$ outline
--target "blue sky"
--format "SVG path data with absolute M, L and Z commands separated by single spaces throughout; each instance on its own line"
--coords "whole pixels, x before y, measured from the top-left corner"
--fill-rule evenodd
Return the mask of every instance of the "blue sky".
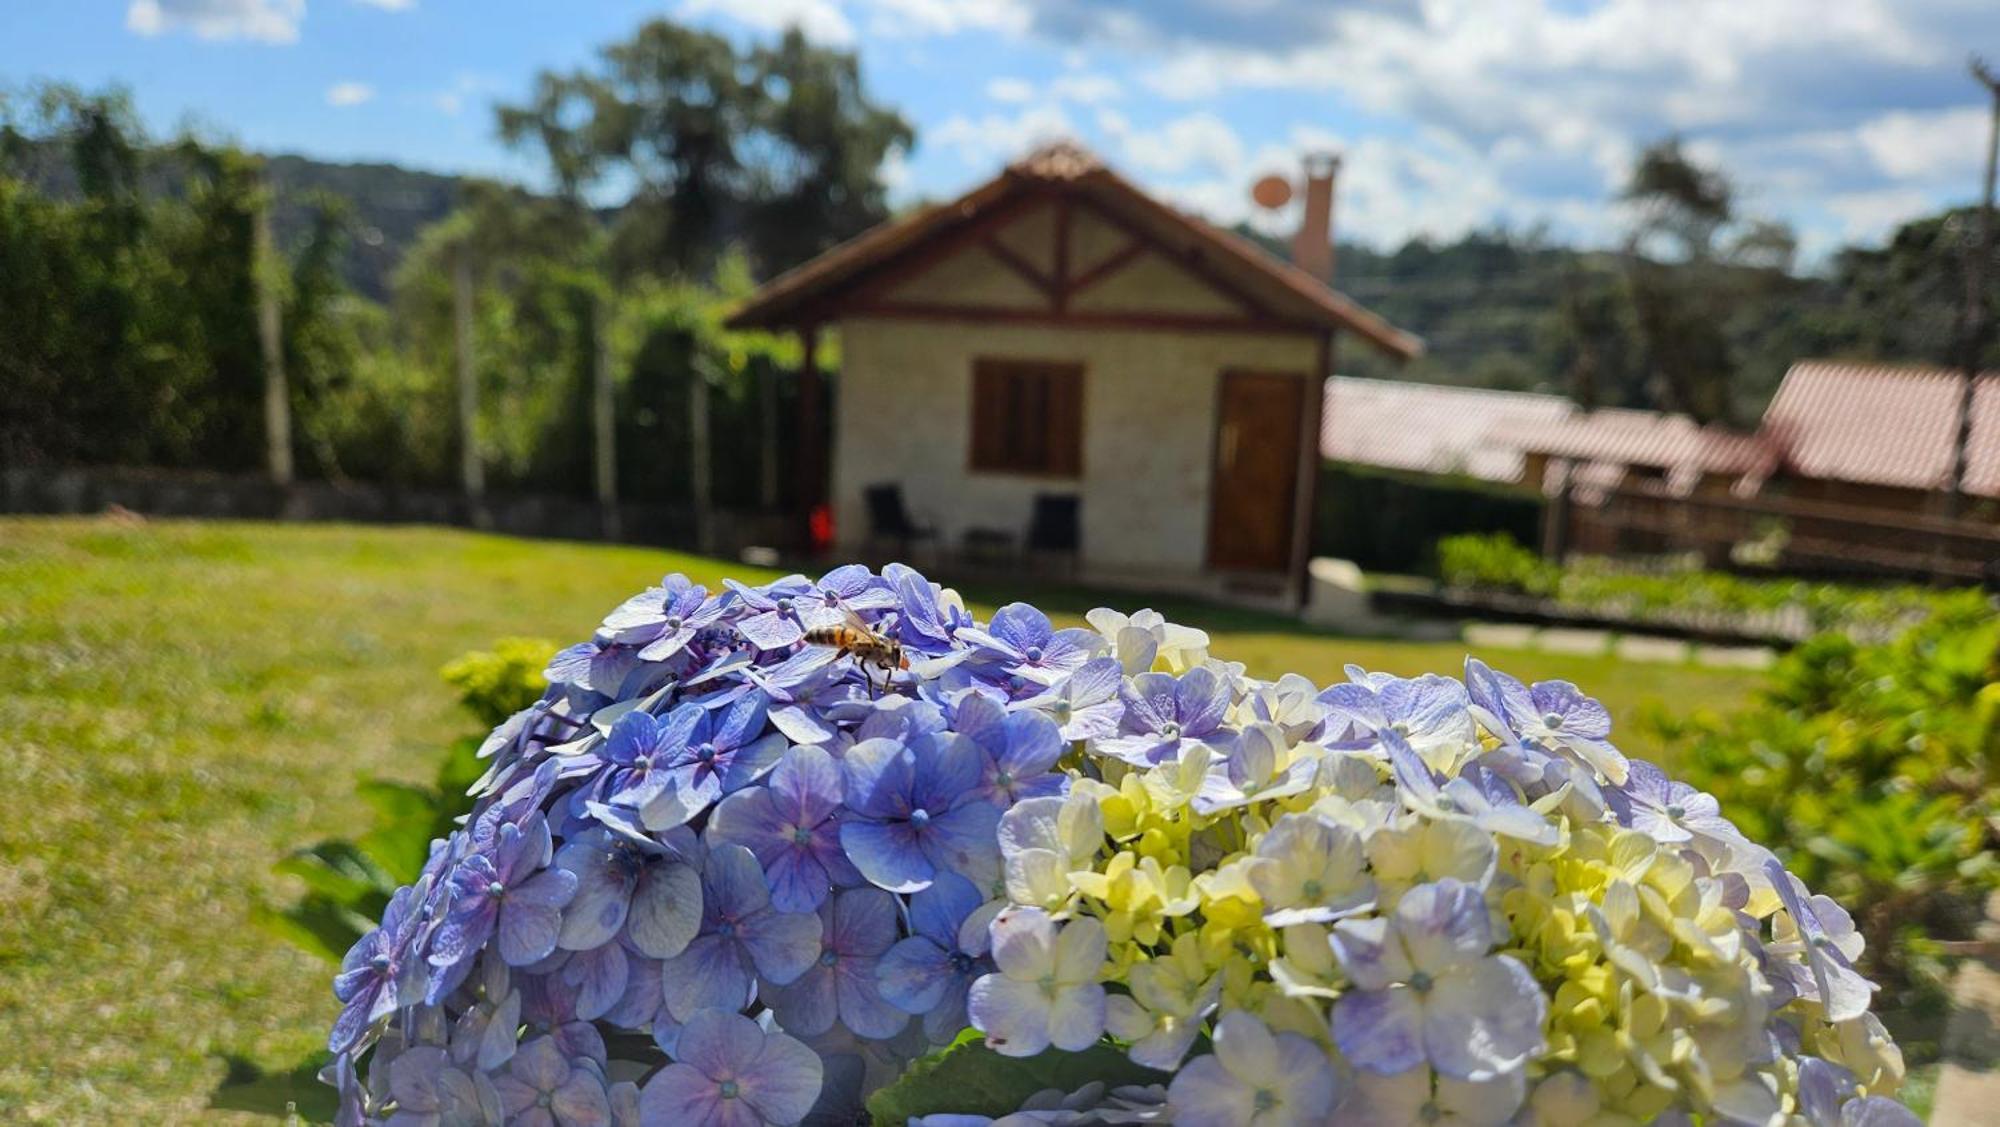
M 1900 220 L 1973 196 L 1984 139 L 1984 100 L 1963 71 L 1968 50 L 2000 56 L 2000 7 L 1989 0 L 667 0 L 78 0 L 52 5 L 13 0 L 0 9 L 0 85 L 41 77 L 130 85 L 150 126 L 164 132 L 188 120 L 257 148 L 540 180 L 532 159 L 507 152 L 493 137 L 491 101 L 523 95 L 538 68 L 585 65 L 597 47 L 662 14 L 748 38 L 797 22 L 816 38 L 859 50 L 869 88 L 918 124 L 919 145 L 890 171 L 899 199 L 950 195 L 1039 139 L 1065 134 L 1083 139 L 1140 182 L 1219 221 L 1250 217 L 1282 229 L 1288 216 L 1253 216 L 1246 187 L 1263 172 L 1292 170 L 1304 150 L 1335 147 L 1345 154 L 1338 223 L 1344 235 L 1387 247 L 1419 233 L 1445 239 L 1486 224 L 1547 225 L 1556 238 L 1602 243 L 1622 222 L 1608 201 L 1637 146 L 1672 130 L 1737 176 L 1747 210 L 1795 223 L 1811 257 L 1842 240 L 1877 238 Z

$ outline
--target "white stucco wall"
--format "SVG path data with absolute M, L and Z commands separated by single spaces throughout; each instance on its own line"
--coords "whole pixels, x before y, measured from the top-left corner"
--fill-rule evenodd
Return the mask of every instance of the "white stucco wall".
M 1000 528 L 1024 535 L 1035 493 L 1074 491 L 1081 499 L 1082 564 L 1088 571 L 1129 581 L 1170 580 L 1196 575 L 1205 565 L 1216 396 L 1221 372 L 1235 367 L 1310 372 L 1318 353 L 1312 336 L 1057 327 L 903 319 L 853 319 L 840 322 L 842 367 L 836 406 L 833 495 L 837 538 L 852 549 L 868 528 L 862 490 L 873 483 L 898 482 L 917 519 L 935 524 L 954 548 L 967 528 Z M 1063 360 L 1083 364 L 1083 474 L 1075 481 L 969 471 L 972 365 L 978 357 Z

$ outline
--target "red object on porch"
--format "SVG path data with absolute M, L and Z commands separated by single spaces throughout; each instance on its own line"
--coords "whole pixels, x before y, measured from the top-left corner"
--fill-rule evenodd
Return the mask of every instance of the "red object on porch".
M 833 524 L 830 506 L 823 502 L 813 506 L 809 513 L 808 522 L 809 546 L 815 556 L 823 554 L 830 550 L 833 542 Z

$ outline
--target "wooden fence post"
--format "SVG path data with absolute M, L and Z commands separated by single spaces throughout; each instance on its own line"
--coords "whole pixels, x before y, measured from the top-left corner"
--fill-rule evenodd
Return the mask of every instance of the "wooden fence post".
M 478 393 L 473 353 L 474 289 L 470 251 L 461 243 L 454 251 L 453 289 L 453 311 L 458 425 L 461 447 L 460 469 L 462 490 L 467 500 L 470 520 L 475 527 L 487 528 L 489 519 L 484 502 L 484 474 L 477 429 Z
M 257 321 L 264 373 L 264 422 L 267 444 L 267 472 L 274 483 L 287 486 L 294 480 L 294 463 L 290 432 L 289 398 L 284 363 L 279 285 L 275 274 L 282 264 L 273 237 L 271 212 L 273 204 L 268 180 L 254 217 L 252 272 L 258 298 Z
M 606 540 L 621 540 L 622 533 L 617 485 L 616 434 L 609 324 L 610 318 L 605 300 L 600 294 L 593 299 L 593 411 L 596 496 L 600 512 L 601 533 Z

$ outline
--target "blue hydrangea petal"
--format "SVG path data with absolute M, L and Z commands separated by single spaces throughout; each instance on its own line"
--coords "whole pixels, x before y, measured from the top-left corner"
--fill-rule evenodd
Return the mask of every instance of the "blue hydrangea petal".
M 956 976 L 950 953 L 928 938 L 915 936 L 899 941 L 884 954 L 878 965 L 878 982 L 882 998 L 909 1014 L 923 1014 L 937 1006 L 951 987 Z
M 771 1009 L 780 1027 L 799 1037 L 816 1037 L 832 1029 L 839 1017 L 835 968 L 825 965 L 815 965 L 795 980 L 783 986 L 765 985 L 761 997 Z
M 742 944 L 749 953 L 759 974 L 773 984 L 782 985 L 792 982 L 811 967 L 820 953 L 822 928 L 819 918 L 812 914 L 766 911 L 739 925 Z
M 577 992 L 576 1015 L 580 1020 L 591 1021 L 601 1017 L 623 999 L 628 980 L 630 968 L 627 956 L 623 948 L 613 942 L 595 950 L 576 952 L 568 959 L 560 974 Z
M 673 1063 L 649 1078 L 641 1090 L 639 1107 L 640 1123 L 648 1127 L 682 1124 L 707 1126 L 712 1123 L 720 1101 L 719 1084 L 688 1063 Z
M 741 1099 L 768 1123 L 787 1124 L 799 1122 L 810 1112 L 823 1084 L 824 1067 L 818 1055 L 798 1040 L 781 1033 L 767 1035 L 761 1051 L 741 1076 Z
M 1355 1067 L 1379 1073 L 1399 1073 L 1425 1062 L 1424 1009 L 1415 992 L 1406 988 L 1379 990 L 1349 990 L 1336 1001 L 1332 1013 L 1332 1032 L 1337 1045 Z
M 671 958 L 683 951 L 699 930 L 703 908 L 702 881 L 692 867 L 676 862 L 656 862 L 648 867 L 638 880 L 631 897 L 626 933 L 632 944 L 639 952 L 655 959 Z
M 846 805 L 858 816 L 874 819 L 904 817 L 910 813 L 917 772 L 915 757 L 904 744 L 888 739 L 864 739 L 848 749 L 842 761 Z
M 1429 1060 L 1440 1073 L 1462 1080 L 1483 1081 L 1517 1069 L 1543 1048 L 1542 1026 L 1547 1012 L 1547 1000 L 1527 968 L 1511 957 L 1503 956 L 1475 961 L 1439 979 L 1424 1004 L 1424 1042 Z
M 501 908 L 495 933 L 498 953 L 510 966 L 523 966 L 539 961 L 555 951 L 561 923 L 560 910 L 543 902 L 524 900 L 520 902 L 509 902 Z
M 699 936 L 679 955 L 663 962 L 661 969 L 662 996 L 668 1012 L 678 1020 L 687 1021 L 704 1010 L 719 1010 L 734 1013 L 750 1001 L 754 984 L 740 944 L 716 935 Z
M 906 822 L 848 821 L 840 827 L 840 838 L 843 849 L 863 877 L 876 886 L 892 892 L 907 893 L 918 891 L 930 884 L 937 869 L 919 843 L 916 831 Z

